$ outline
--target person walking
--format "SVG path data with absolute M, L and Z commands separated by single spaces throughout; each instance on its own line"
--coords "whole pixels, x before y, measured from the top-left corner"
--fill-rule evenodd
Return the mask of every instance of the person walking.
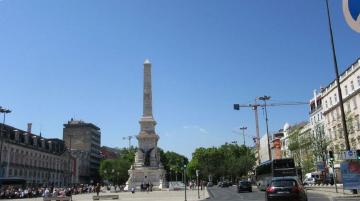
M 100 185 L 98 182 L 95 188 L 95 190 L 98 197 L 99 195 L 100 189 Z

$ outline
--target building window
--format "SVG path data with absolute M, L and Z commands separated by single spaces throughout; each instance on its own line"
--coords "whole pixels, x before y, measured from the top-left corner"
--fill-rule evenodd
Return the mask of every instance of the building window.
M 335 116 L 337 119 L 339 116 L 337 108 L 334 110 Z M 334 119 L 335 121 L 335 118 Z
M 359 115 L 357 115 L 355 116 L 356 126 L 356 130 L 359 131 L 360 129 L 360 122 Z
M 347 102 L 346 106 L 347 104 L 347 111 L 350 112 L 351 112 L 350 102 Z
M 354 91 L 355 89 L 353 81 L 350 82 L 351 88 L 351 90 Z
M 330 106 L 334 105 L 333 104 L 332 101 L 332 97 L 330 97 Z
M 339 124 L 338 126 L 338 130 L 339 138 L 343 138 L 343 130 L 341 125 Z
M 356 96 L 354 96 L 352 100 L 353 101 L 353 105 L 354 107 L 352 108 L 356 109 L 357 107 Z
M 358 85 L 360 88 L 360 76 L 357 76 Z
M 336 128 L 334 125 L 333 129 L 333 133 L 334 139 L 337 139 L 337 135 Z
M 326 99 L 325 104 L 325 108 L 327 109 L 328 108 L 328 104 Z
M 334 97 L 334 101 L 336 105 L 337 99 L 337 94 L 335 92 Z
M 345 90 L 345 95 L 348 95 L 348 89 L 346 84 L 344 88 Z
M 352 147 L 356 147 L 356 139 L 355 138 L 351 138 L 350 142 L 351 140 L 351 145 Z

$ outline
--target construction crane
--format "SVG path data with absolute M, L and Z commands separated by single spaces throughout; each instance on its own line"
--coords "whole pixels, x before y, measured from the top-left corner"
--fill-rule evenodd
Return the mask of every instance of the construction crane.
M 137 137 L 135 135 L 131 135 L 131 136 L 124 137 L 121 139 L 126 140 L 130 141 L 129 142 L 129 150 L 131 147 L 131 142 L 132 138 Z
M 282 102 L 266 104 L 266 100 L 268 100 L 271 98 L 268 96 L 264 96 L 262 97 L 256 98 L 253 104 L 233 104 L 234 110 L 240 110 L 240 108 L 251 108 L 254 110 L 256 127 L 256 137 L 253 138 L 254 141 L 256 145 L 258 157 L 258 162 L 260 165 L 260 140 L 258 114 L 258 107 L 261 107 L 266 109 L 267 107 L 286 106 L 306 105 L 310 104 L 306 102 Z M 269 157 L 271 160 L 270 149 L 270 145 L 269 140 L 268 138 Z M 258 105 L 257 100 L 263 100 L 264 102 L 264 104 L 259 104 Z M 266 122 L 268 121 L 267 114 L 266 115 Z M 267 135 L 268 133 L 268 127 L 267 129 Z

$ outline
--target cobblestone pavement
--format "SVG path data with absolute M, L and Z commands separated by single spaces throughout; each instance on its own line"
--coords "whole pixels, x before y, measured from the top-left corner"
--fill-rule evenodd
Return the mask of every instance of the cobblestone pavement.
M 99 195 L 104 195 L 115 194 L 119 195 L 119 200 L 124 201 L 184 201 L 185 196 L 184 195 L 184 191 L 156 191 L 152 192 L 136 192 L 133 194 L 129 192 L 113 193 L 102 193 Z M 207 198 L 208 198 L 208 194 L 206 190 L 200 191 L 200 199 L 198 199 L 198 195 L 197 190 L 187 190 L 187 201 L 194 201 L 203 200 Z M 89 194 L 73 195 L 73 201 L 92 201 L 92 196 L 96 194 L 93 193 Z M 41 201 L 44 199 L 42 198 L 33 198 L 31 199 L 12 199 L 10 200 L 13 201 Z

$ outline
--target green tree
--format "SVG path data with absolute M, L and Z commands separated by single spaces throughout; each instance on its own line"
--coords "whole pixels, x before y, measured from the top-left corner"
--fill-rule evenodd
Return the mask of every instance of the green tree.
M 182 155 L 175 152 L 169 151 L 165 152 L 161 149 L 159 149 L 160 153 L 161 162 L 164 167 L 164 168 L 168 174 L 167 175 L 167 179 L 168 181 L 173 180 L 176 178 L 181 179 L 183 169 L 183 166 L 188 164 L 188 158 Z M 173 176 L 172 177 L 172 178 L 169 177 Z
M 313 171 L 315 167 L 314 164 L 314 158 L 313 154 L 314 154 L 312 147 L 313 147 L 313 140 L 312 136 L 311 131 L 310 129 L 305 129 L 305 125 L 303 122 L 292 127 L 289 132 L 289 143 L 288 148 L 290 151 L 291 155 L 294 159 L 296 166 L 301 167 L 303 172 L 309 172 Z
M 102 178 L 116 184 L 125 184 L 128 178 L 128 171 L 133 163 L 134 161 L 134 157 L 136 149 L 135 148 L 127 149 L 123 149 L 119 150 L 119 157 L 116 159 L 110 159 L 102 160 L 100 163 L 99 173 Z
M 195 175 L 195 171 L 196 169 L 200 170 L 200 178 L 206 180 L 207 180 L 209 176 L 213 178 L 214 181 L 225 179 L 231 180 L 235 180 L 239 178 L 247 175 L 253 168 L 255 164 L 255 156 L 253 152 L 250 148 L 244 146 L 240 146 L 236 144 L 227 144 L 227 143 L 219 147 L 203 148 L 197 148 L 192 155 L 192 159 L 189 164 L 189 170 L 188 174 Z
M 325 163 L 326 162 L 326 158 L 328 146 L 329 146 L 331 141 L 329 139 L 325 134 L 324 127 L 322 124 L 317 124 L 314 126 L 313 135 L 312 134 L 311 137 L 313 154 L 315 158 L 317 161 Z

